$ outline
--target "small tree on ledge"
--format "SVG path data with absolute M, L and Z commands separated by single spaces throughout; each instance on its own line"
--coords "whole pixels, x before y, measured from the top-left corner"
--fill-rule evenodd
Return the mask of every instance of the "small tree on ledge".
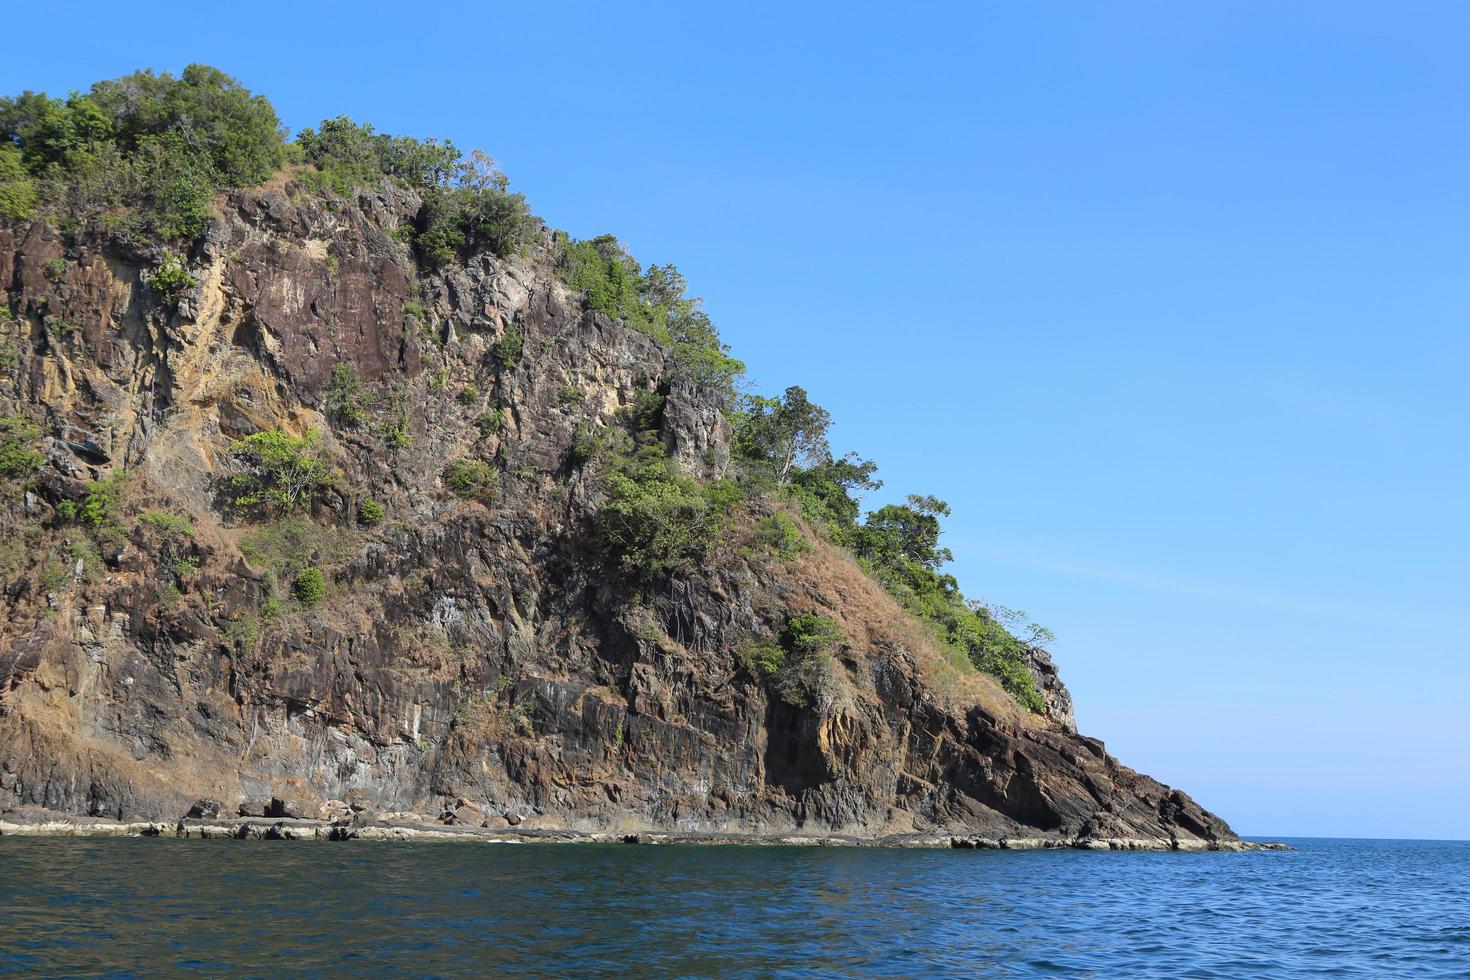
M 255 433 L 232 444 L 231 452 L 246 469 L 231 478 L 232 500 L 237 506 L 261 508 L 273 512 L 285 512 L 310 503 L 334 481 L 326 460 L 319 433 L 310 429 L 302 437 L 293 437 L 276 428 Z

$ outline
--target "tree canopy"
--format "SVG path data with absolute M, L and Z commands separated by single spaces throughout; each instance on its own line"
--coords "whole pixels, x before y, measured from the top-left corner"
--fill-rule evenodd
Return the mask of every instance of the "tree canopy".
M 0 215 L 23 218 L 40 208 L 69 221 L 99 220 L 119 233 L 174 239 L 198 236 L 209 213 L 214 193 L 223 188 L 252 185 L 268 179 L 286 160 L 284 131 L 270 102 L 217 69 L 194 63 L 178 75 L 143 71 L 93 85 L 89 92 L 55 98 L 33 91 L 0 99 Z

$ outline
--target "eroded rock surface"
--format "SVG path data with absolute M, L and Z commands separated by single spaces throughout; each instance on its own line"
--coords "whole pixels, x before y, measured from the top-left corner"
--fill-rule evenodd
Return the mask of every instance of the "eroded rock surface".
M 667 451 L 698 477 L 718 477 L 728 467 L 730 431 L 717 398 L 683 378 L 656 342 L 580 305 L 539 258 L 482 257 L 434 274 L 420 270 L 397 234 L 419 207 L 409 191 L 332 202 L 284 180 L 275 188 L 233 194 L 187 261 L 198 285 L 167 300 L 146 286 L 158 254 L 72 241 L 39 223 L 0 224 L 0 282 L 16 315 L 0 339 L 13 354 L 0 381 L 0 413 L 21 413 L 44 425 L 48 462 L 28 492 L 7 500 L 0 605 L 0 811 L 29 807 L 122 820 L 173 820 L 187 813 L 332 820 L 358 814 L 426 814 L 457 826 L 579 829 L 599 832 L 957 834 L 965 839 L 1148 840 L 1199 846 L 1236 840 L 1226 825 L 1182 794 L 1119 765 L 1097 741 L 1075 734 L 1070 697 L 1044 652 L 1031 660 L 1049 717 L 1023 712 L 986 676 L 953 668 L 929 636 L 843 555 L 823 545 L 791 561 L 765 557 L 733 540 L 697 570 L 653 591 L 623 580 L 590 547 L 585 524 L 602 499 L 597 461 L 579 460 L 574 448 L 649 390 L 665 393 L 660 429 Z M 259 522 L 226 506 L 231 441 L 264 428 L 322 432 L 338 479 L 288 545 L 328 573 L 327 599 L 314 609 L 274 608 Z M 790 705 L 742 665 L 736 650 L 802 611 L 832 615 L 847 637 L 821 703 Z M 83 497 L 87 480 L 128 471 L 119 532 L 89 555 L 79 527 L 54 519 L 54 508 Z M 443 467 L 457 457 L 494 462 L 496 498 L 465 500 L 446 491 Z M 383 503 L 388 519 L 373 528 L 352 521 L 362 498 Z M 191 534 L 137 519 L 147 511 L 186 517 Z M 362 386 L 343 403 L 342 368 Z M 514 334 L 521 354 L 510 364 L 501 345 Z

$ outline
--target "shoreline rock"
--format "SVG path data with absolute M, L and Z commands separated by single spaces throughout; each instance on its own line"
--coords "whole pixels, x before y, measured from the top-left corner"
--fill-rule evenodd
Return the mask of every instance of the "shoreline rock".
M 1235 840 L 1212 841 L 1150 838 L 988 838 L 939 832 L 884 835 L 875 837 L 837 834 L 759 834 L 654 830 L 632 832 L 499 828 L 405 822 L 244 817 L 236 819 L 185 818 L 174 823 L 159 821 L 115 821 L 102 818 L 59 817 L 17 821 L 0 817 L 0 837 L 169 837 L 206 840 L 454 841 L 459 842 L 767 846 L 818 846 L 994 850 L 1070 850 L 1198 853 L 1291 850 L 1285 843 Z

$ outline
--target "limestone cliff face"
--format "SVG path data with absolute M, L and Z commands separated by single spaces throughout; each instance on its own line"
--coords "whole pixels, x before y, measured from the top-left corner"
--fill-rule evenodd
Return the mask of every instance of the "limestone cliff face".
M 331 201 L 288 181 L 232 196 L 187 260 L 198 285 L 167 299 L 146 285 L 159 254 L 70 241 L 40 223 L 0 224 L 0 283 L 15 314 L 4 327 L 0 414 L 23 414 L 43 425 L 48 462 L 29 491 L 3 500 L 6 541 L 0 560 L 0 811 L 28 805 L 81 814 L 174 818 L 201 796 L 249 809 L 274 796 L 313 816 L 341 804 L 535 827 L 879 833 L 935 829 L 996 836 L 1234 840 L 1227 826 L 1182 795 L 1124 767 L 1073 728 L 1070 697 L 1043 651 L 1031 660 L 1050 717 L 1026 714 L 984 675 L 959 668 L 845 556 L 821 544 L 791 561 L 765 556 L 735 534 L 697 571 L 650 592 L 611 574 L 589 543 L 587 520 L 602 501 L 599 463 L 573 453 L 579 438 L 620 421 L 641 390 L 666 393 L 659 425 L 667 449 L 690 473 L 709 478 L 727 469 L 730 431 L 717 398 L 678 375 L 668 354 L 649 338 L 581 306 L 537 256 L 502 261 L 486 255 L 437 273 L 420 271 L 397 232 L 419 207 L 410 191 Z M 267 428 L 322 431 L 338 480 L 307 520 L 269 528 L 225 505 L 231 441 Z M 818 703 L 791 705 L 742 664 L 736 650 L 802 611 L 834 616 L 846 637 Z M 86 481 L 127 470 L 117 532 L 93 555 L 55 508 L 82 496 Z M 286 550 L 327 571 L 327 599 L 311 610 L 271 603 L 272 557 Z M 499 481 L 494 500 L 461 500 L 442 484 L 445 463 L 462 457 L 492 461 Z M 388 519 L 368 529 L 352 519 L 364 497 L 384 503 Z M 188 518 L 192 535 L 137 517 L 148 511 Z M 344 405 L 340 379 L 360 381 Z

